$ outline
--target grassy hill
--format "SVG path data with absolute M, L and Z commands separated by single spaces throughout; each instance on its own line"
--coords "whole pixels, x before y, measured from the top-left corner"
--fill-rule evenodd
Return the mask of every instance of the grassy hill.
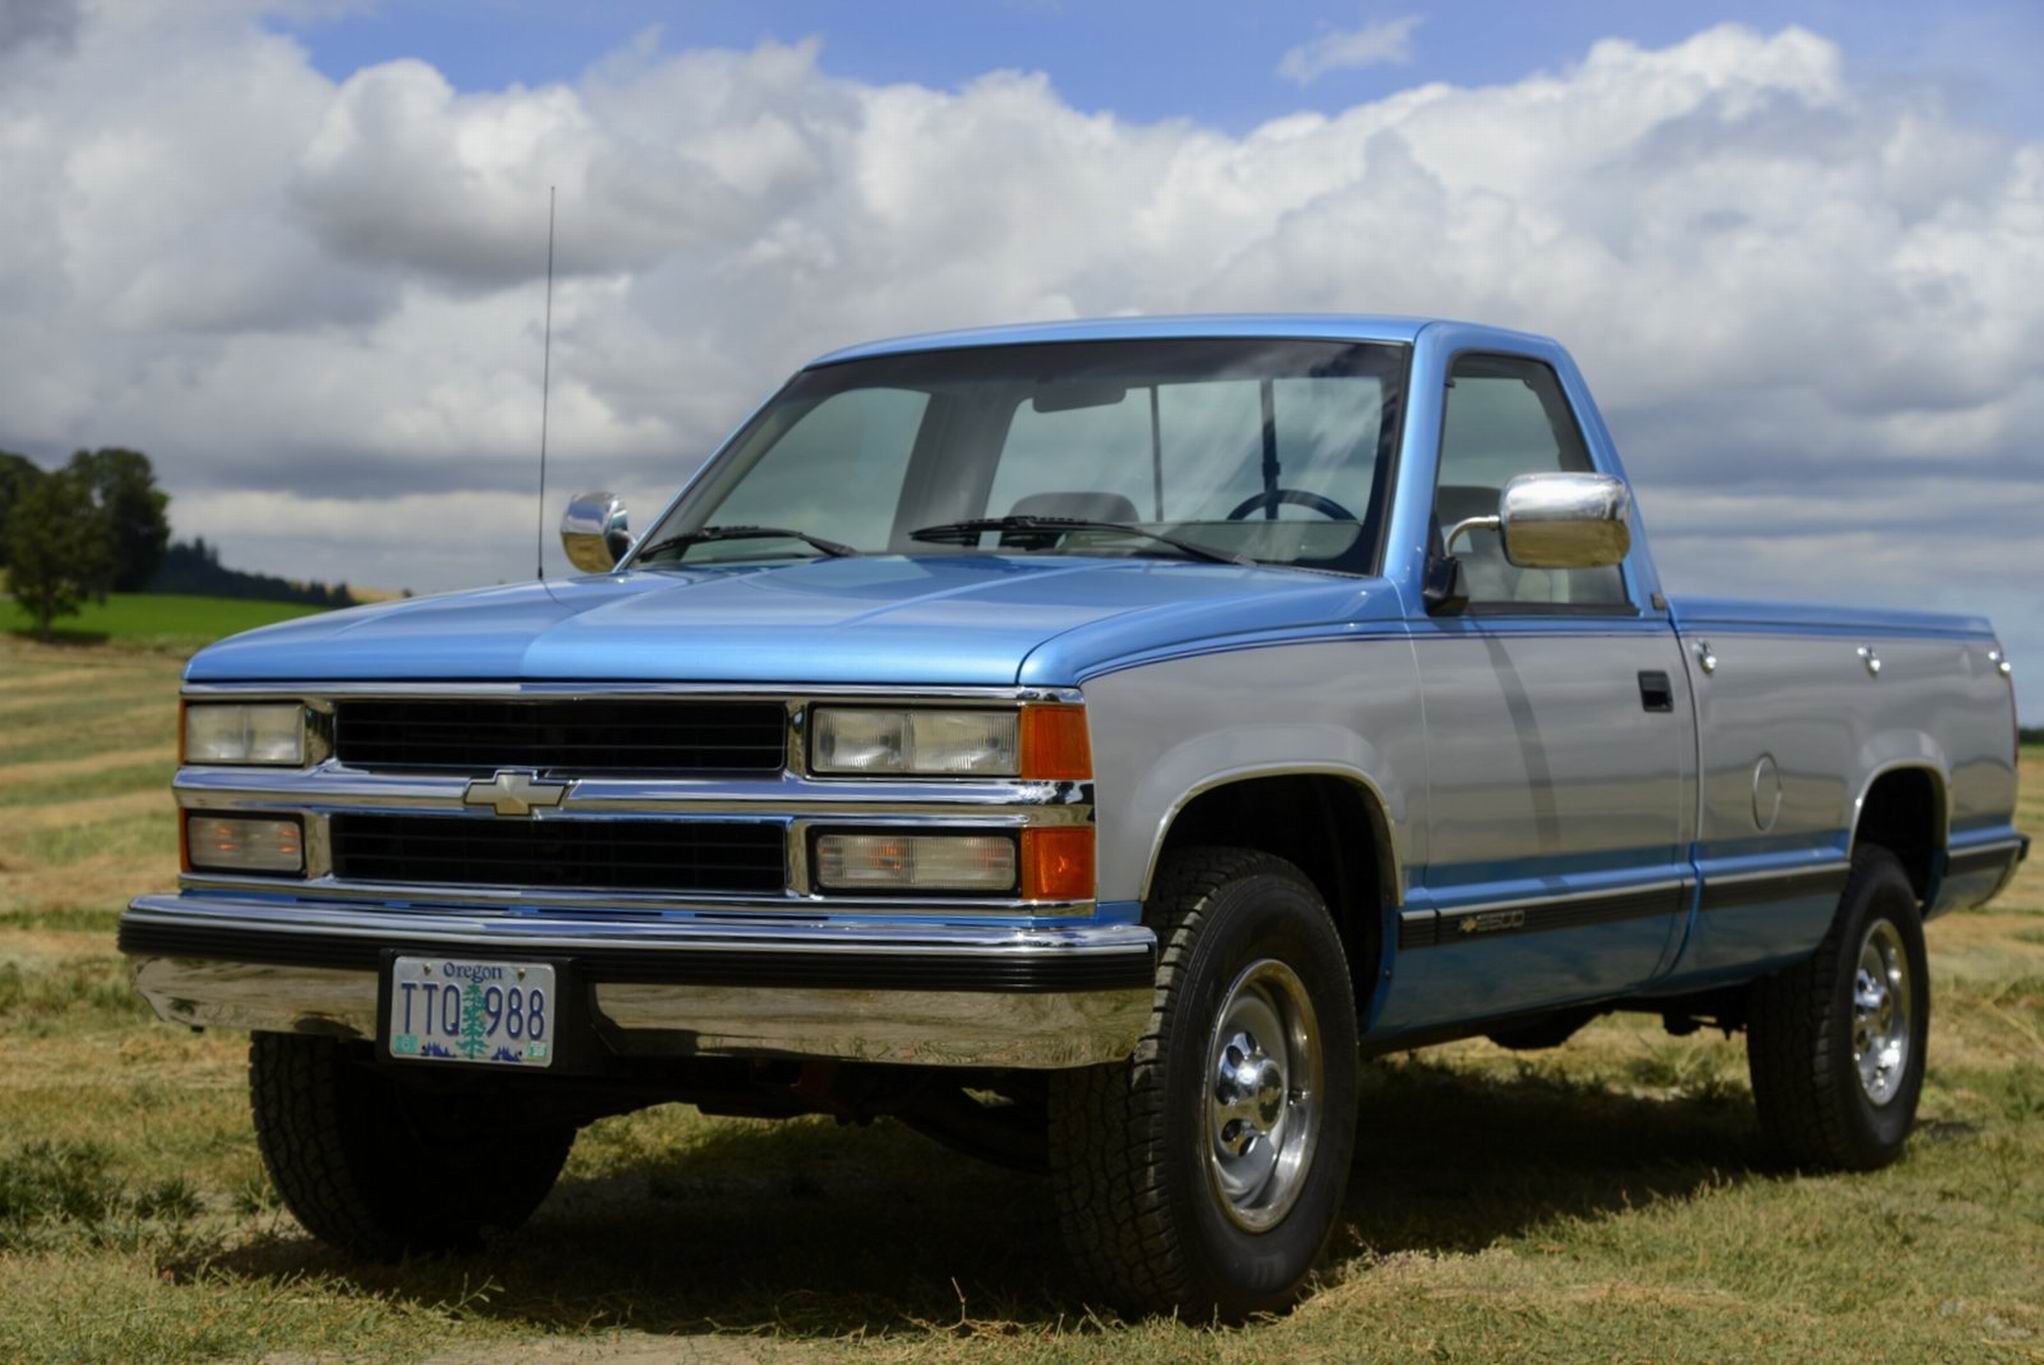
M 57 640 L 75 644 L 108 641 L 151 646 L 173 651 L 194 649 L 219 638 L 253 628 L 307 615 L 321 609 L 303 605 L 252 600 L 161 594 L 118 594 L 110 594 L 104 603 L 88 604 L 80 615 L 60 619 L 54 628 Z M 27 613 L 11 599 L 0 599 L 0 632 L 27 633 L 34 627 Z

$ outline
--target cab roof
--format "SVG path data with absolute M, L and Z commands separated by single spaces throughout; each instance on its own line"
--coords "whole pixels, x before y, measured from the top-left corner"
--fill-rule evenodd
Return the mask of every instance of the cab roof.
M 1353 341 L 1410 344 L 1436 319 L 1393 316 L 1321 314 L 1245 314 L 1237 315 L 1132 316 L 988 327 L 922 334 L 865 343 L 827 353 L 809 363 L 813 367 L 884 355 L 965 348 L 1054 342 L 1196 338 L 1251 338 Z

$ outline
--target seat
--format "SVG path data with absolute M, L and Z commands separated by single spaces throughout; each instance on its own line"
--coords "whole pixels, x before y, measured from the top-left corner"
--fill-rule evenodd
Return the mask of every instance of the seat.
M 1053 491 L 1027 495 L 1017 500 L 1007 515 L 1072 518 L 1128 524 L 1140 521 L 1140 513 L 1131 499 L 1119 493 L 1099 491 Z
M 1628 601 L 1623 578 L 1617 567 L 1564 570 L 1521 568 L 1506 559 L 1498 531 L 1482 528 L 1465 534 L 1454 552 L 1461 559 L 1472 602 L 1599 606 L 1623 606 Z M 1442 485 L 1437 489 L 1436 512 L 1443 537 L 1456 523 L 1471 517 L 1497 515 L 1501 491 L 1479 486 Z
M 1547 601 L 1549 585 L 1545 571 L 1520 569 L 1505 558 L 1499 533 L 1494 529 L 1479 529 L 1468 532 L 1448 552 L 1460 557 L 1471 601 L 1481 602 Z M 1441 485 L 1436 492 L 1436 514 L 1443 537 L 1458 523 L 1471 517 L 1497 516 L 1501 493 L 1499 489 L 1461 485 Z M 1537 576 L 1538 582 L 1526 581 Z

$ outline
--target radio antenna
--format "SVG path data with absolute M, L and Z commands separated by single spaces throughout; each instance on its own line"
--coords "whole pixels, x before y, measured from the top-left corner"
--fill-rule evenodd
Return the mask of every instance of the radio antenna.
M 550 380 L 551 313 L 554 264 L 556 187 L 550 185 L 543 351 L 542 411 L 539 453 L 539 502 L 536 519 L 535 549 L 536 577 L 544 583 L 544 555 L 546 504 L 545 499 Z

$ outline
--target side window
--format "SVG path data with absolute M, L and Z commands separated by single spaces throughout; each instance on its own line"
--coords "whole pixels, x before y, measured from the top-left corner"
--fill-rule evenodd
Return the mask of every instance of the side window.
M 1446 399 L 1434 514 L 1441 533 L 1468 517 L 1495 515 L 1504 484 L 1520 473 L 1592 470 L 1588 452 L 1556 376 L 1545 364 L 1524 358 L 1474 355 L 1456 361 Z M 1564 570 L 1521 569 L 1506 560 L 1496 531 L 1466 533 L 1454 549 L 1463 564 L 1472 606 L 1507 606 L 1521 608 L 1622 606 L 1628 601 L 1619 567 Z

